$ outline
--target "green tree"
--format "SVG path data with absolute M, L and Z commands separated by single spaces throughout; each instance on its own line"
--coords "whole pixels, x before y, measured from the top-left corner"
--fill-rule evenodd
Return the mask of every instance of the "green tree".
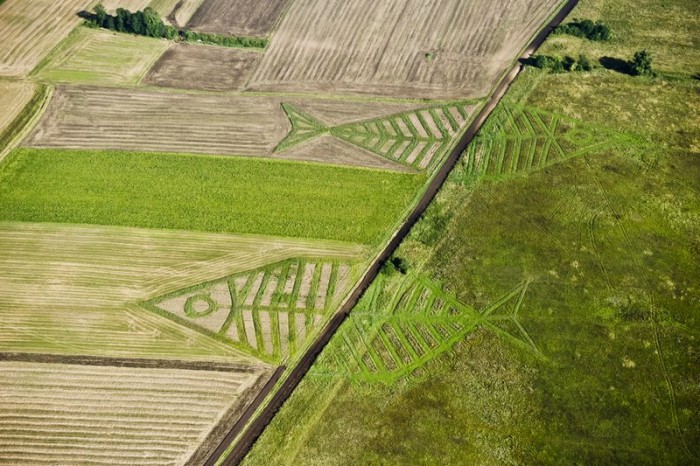
M 578 66 L 580 70 L 585 71 L 591 71 L 593 67 L 589 59 L 586 55 L 582 54 L 580 54 L 578 58 Z
M 631 69 L 634 75 L 641 76 L 653 76 L 654 72 L 652 66 L 652 57 L 650 53 L 646 50 L 636 51 L 630 64 Z
M 146 7 L 143 12 L 143 18 L 145 25 L 145 35 L 152 37 L 164 37 L 164 25 L 159 15 L 156 11 L 149 7 Z
M 103 4 L 101 2 L 96 5 L 93 9 L 97 23 L 100 27 L 104 27 L 106 24 L 108 16 L 109 16 Z

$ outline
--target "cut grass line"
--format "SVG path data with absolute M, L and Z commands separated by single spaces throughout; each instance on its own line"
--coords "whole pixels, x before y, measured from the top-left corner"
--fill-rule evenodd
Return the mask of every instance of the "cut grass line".
M 30 131 L 39 119 L 48 105 L 54 89 L 46 85 L 38 85 L 33 97 L 25 107 L 11 123 L 7 127 L 4 132 L 0 135 L 0 167 L 2 167 L 2 161 L 12 150 Z

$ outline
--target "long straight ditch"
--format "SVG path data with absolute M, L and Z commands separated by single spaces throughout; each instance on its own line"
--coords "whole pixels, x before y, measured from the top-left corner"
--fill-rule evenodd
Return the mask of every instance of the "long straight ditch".
M 318 356 L 348 316 L 366 290 L 375 279 L 384 263 L 388 260 L 405 238 L 444 184 L 449 174 L 511 85 L 523 68 L 520 60 L 527 58 L 538 49 L 554 29 L 564 20 L 577 4 L 579 0 L 568 0 L 561 8 L 539 32 L 525 49 L 512 69 L 503 77 L 487 101 L 449 155 L 415 207 L 397 232 L 371 265 L 362 279 L 342 306 L 329 322 L 322 333 L 301 358 L 253 422 L 243 431 L 243 426 L 238 422 L 227 435 L 228 443 L 222 443 L 205 464 L 209 466 L 215 465 L 228 447 L 231 441 L 240 435 L 239 440 L 221 464 L 226 466 L 239 464 L 250 450 L 256 441 L 281 407 L 291 395 L 313 364 Z M 257 397 L 257 405 L 251 405 L 248 409 L 255 410 L 263 403 L 262 397 Z

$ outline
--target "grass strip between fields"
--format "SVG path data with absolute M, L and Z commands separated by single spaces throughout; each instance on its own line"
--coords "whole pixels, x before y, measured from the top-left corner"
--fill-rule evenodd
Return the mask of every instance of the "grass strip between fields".
M 138 227 L 255 234 L 337 240 L 367 244 L 378 242 L 408 205 L 425 181 L 425 177 L 421 175 L 293 162 L 166 153 L 133 153 L 113 151 L 90 151 L 22 148 L 15 151 L 0 165 L 0 220 L 134 226 Z

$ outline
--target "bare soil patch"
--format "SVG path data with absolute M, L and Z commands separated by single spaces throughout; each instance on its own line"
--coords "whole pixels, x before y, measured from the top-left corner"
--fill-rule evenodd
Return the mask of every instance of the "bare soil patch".
M 291 124 L 281 105 L 288 100 L 283 97 L 265 97 L 237 95 L 180 93 L 150 90 L 82 88 L 58 86 L 49 107 L 34 131 L 24 142 L 25 146 L 88 149 L 113 149 L 137 151 L 172 152 L 269 157 L 401 170 L 406 168 L 349 144 L 330 141 L 331 137 L 322 136 L 285 152 L 272 152 L 291 130 Z M 342 123 L 400 108 L 411 109 L 419 104 L 394 104 L 308 98 L 292 100 L 302 102 L 309 111 L 320 109 L 319 115 L 331 115 L 333 107 L 338 109 L 334 119 Z
M 193 15 L 187 25 L 188 28 L 197 31 L 233 35 L 242 35 L 263 36 L 269 34 L 273 29 L 289 0 L 206 0 Z
M 161 57 L 151 69 L 145 79 L 145 83 L 157 86 L 186 89 L 197 89 L 219 91 L 238 90 L 243 88 L 250 74 L 261 57 L 261 53 L 243 49 L 209 46 L 196 46 L 180 44 L 174 44 Z
M 282 20 L 259 67 L 254 74 L 250 87 L 257 90 L 346 93 L 438 98 L 460 98 L 485 96 L 496 80 L 511 64 L 524 44 L 562 1 L 558 0 L 512 0 L 500 2 L 489 0 L 409 0 L 364 0 L 349 2 L 342 0 L 297 0 Z

